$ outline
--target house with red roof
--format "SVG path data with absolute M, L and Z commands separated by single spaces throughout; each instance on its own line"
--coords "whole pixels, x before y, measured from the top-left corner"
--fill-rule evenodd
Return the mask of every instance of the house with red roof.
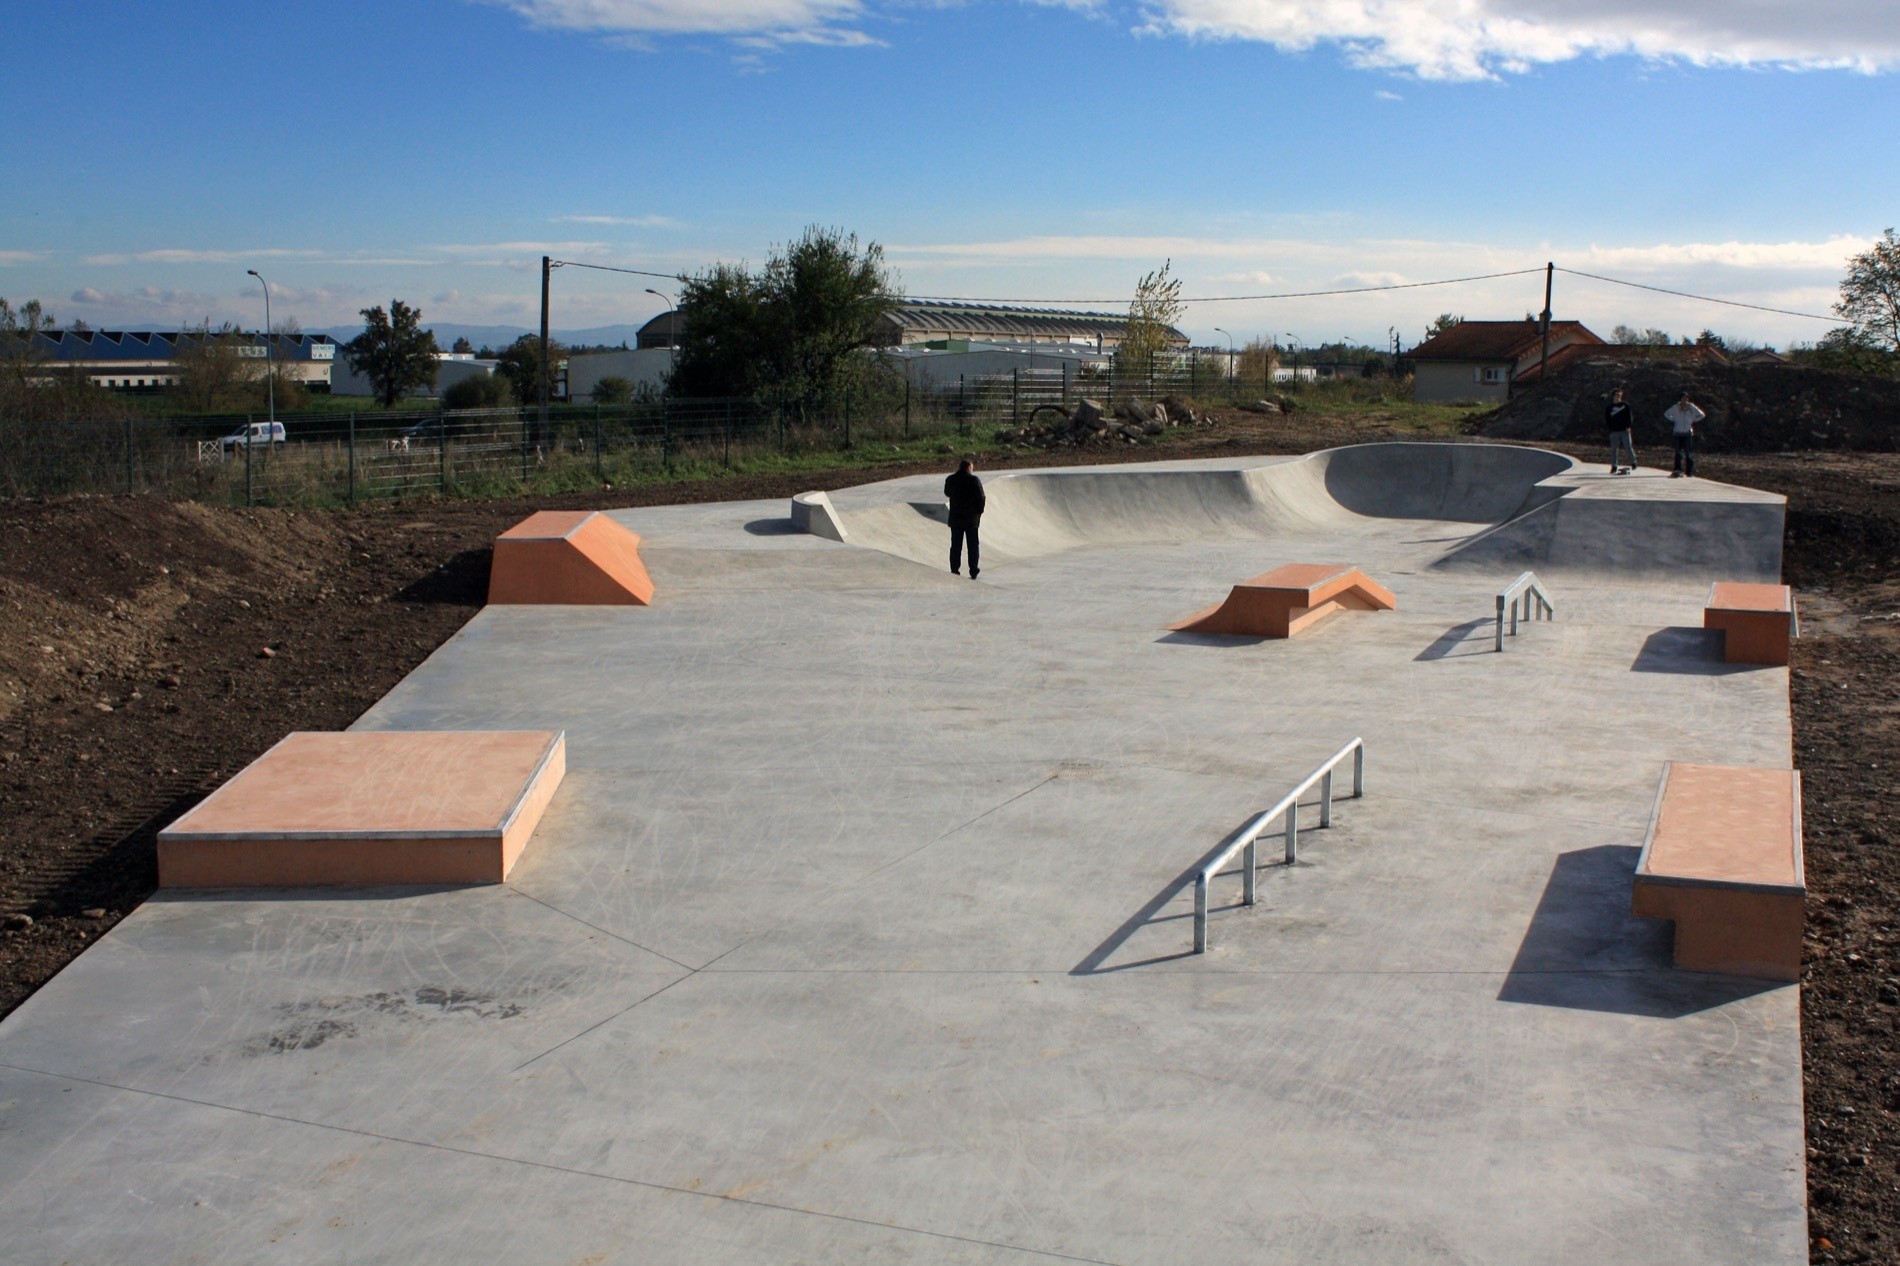
M 1535 318 L 1515 321 L 1463 321 L 1421 343 L 1405 355 L 1415 367 L 1414 399 L 1421 402 L 1504 401 L 1510 398 L 1514 387 L 1536 377 L 1545 351 L 1542 325 Z M 1576 321 L 1551 321 L 1548 352 L 1554 361 L 1561 350 L 1603 344 L 1607 342 Z

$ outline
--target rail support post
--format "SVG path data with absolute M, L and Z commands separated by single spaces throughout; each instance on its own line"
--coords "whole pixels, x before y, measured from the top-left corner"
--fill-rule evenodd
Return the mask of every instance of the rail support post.
M 1284 813 L 1285 823 L 1285 863 L 1290 866 L 1297 863 L 1298 841 L 1298 804 L 1288 804 Z

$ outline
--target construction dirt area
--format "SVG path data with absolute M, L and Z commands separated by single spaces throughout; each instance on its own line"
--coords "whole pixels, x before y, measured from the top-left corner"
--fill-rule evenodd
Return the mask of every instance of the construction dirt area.
M 813 488 L 844 488 L 934 468 L 867 466 L 815 475 L 740 477 L 522 501 L 421 501 L 337 513 L 219 509 L 146 498 L 98 497 L 0 503 L 0 1017 L 10 1012 L 155 890 L 155 834 L 292 730 L 341 730 L 388 693 L 483 607 L 493 538 L 537 509 L 626 507 L 784 498 Z M 1791 675 L 1795 763 L 1803 776 L 1808 905 L 1801 1008 L 1812 1261 L 1900 1263 L 1900 792 L 1892 772 L 1900 766 L 1900 454 L 1827 450 L 1705 455 L 1702 476 L 1788 497 L 1782 578 L 1796 590 L 1802 624 Z M 1141 446 L 978 455 L 979 471 L 1093 462 L 1306 453 L 1343 444 L 1406 438 L 1373 413 L 1354 423 L 1217 411 L 1212 424 L 1160 450 Z M 1601 463 L 1601 449 L 1558 440 L 1544 446 Z

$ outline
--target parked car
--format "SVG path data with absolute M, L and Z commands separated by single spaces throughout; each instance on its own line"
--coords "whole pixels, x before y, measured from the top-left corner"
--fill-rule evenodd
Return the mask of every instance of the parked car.
M 286 441 L 285 427 L 281 422 L 253 422 L 222 438 L 219 442 L 222 450 L 226 452 L 252 446 L 272 446 L 282 444 Z

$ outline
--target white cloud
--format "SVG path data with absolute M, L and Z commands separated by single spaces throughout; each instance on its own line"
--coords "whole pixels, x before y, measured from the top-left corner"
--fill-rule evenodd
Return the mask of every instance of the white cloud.
M 1396 102 L 1404 100 L 1401 94 L 1387 90 L 1381 89 L 1373 93 L 1374 98 L 1378 100 Z
M 0 267 L 23 265 L 38 262 L 46 256 L 41 252 L 18 250 L 0 250 Z
M 862 0 L 484 0 L 511 9 L 537 27 L 630 39 L 638 46 L 641 38 L 659 35 L 720 35 L 750 42 L 849 45 L 876 43 L 855 25 L 867 15 Z
M 663 215 L 626 216 L 576 214 L 551 217 L 551 222 L 609 226 L 660 228 L 679 227 L 679 222 Z
M 1853 0 L 1813 0 L 1796 6 L 1779 0 L 1602 0 L 1586 6 L 1569 0 L 1393 0 L 1144 0 L 1144 32 L 1197 38 L 1258 40 L 1294 52 L 1325 44 L 1339 45 L 1357 65 L 1410 72 L 1426 79 L 1470 80 L 1581 57 L 1625 54 L 1704 65 L 1846 68 L 1870 72 L 1900 67 L 1900 5 Z
M 1705 265 L 1716 265 L 1740 269 L 1828 270 L 1842 273 L 1848 258 L 1871 248 L 1871 238 L 1842 235 L 1820 242 L 1749 243 L 1745 242 L 1662 244 L 1646 246 L 1603 247 L 1593 245 L 1568 265 L 1576 268 L 1649 272 Z

